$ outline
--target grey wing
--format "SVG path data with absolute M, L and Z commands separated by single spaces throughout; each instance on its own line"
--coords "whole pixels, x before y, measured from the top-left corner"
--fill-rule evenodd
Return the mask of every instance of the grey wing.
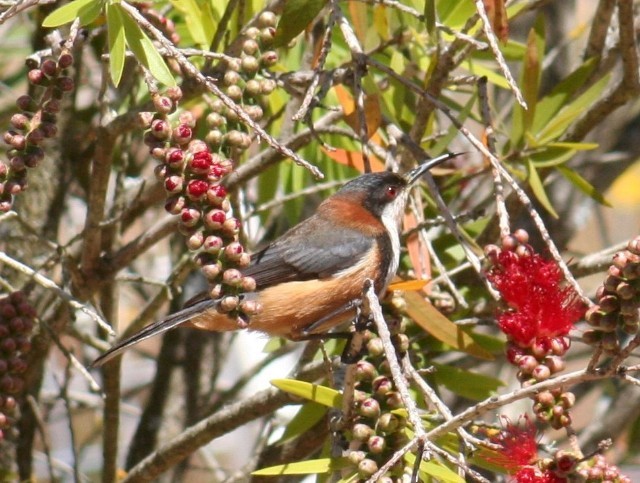
M 286 233 L 278 240 L 261 251 L 253 255 L 251 264 L 247 269 L 243 270 L 243 274 L 255 278 L 258 288 L 296 280 L 302 281 L 317 278 L 327 278 L 357 263 L 374 245 L 374 240 L 364 236 L 360 232 L 342 227 L 335 229 L 326 223 L 321 224 L 329 229 L 319 234 L 317 230 L 317 224 L 308 223 L 309 219 Z

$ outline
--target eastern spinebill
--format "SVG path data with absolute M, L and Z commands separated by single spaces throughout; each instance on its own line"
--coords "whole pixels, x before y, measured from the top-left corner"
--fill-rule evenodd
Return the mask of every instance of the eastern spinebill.
M 250 318 L 247 329 L 294 340 L 309 339 L 325 333 L 342 323 L 355 318 L 357 302 L 361 299 L 365 280 L 372 280 L 377 294 L 382 295 L 398 268 L 400 255 L 400 230 L 409 189 L 426 171 L 459 154 L 448 153 L 426 161 L 403 176 L 389 171 L 364 174 L 346 183 L 341 189 L 321 203 L 313 215 L 292 228 L 265 248 L 252 255 L 250 264 L 241 274 L 255 278 L 257 291 L 241 295 L 259 301 L 262 307 L 261 311 Z M 144 328 L 130 337 L 117 343 L 95 361 L 93 365 L 101 365 L 135 344 L 180 325 L 210 331 L 232 331 L 239 328 L 236 319 L 216 309 L 220 301 L 212 299 L 206 291 L 190 299 L 181 310 Z

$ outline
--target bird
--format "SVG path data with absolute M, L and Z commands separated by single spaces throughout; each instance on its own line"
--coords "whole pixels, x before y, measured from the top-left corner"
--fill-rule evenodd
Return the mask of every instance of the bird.
M 355 319 L 366 279 L 371 280 L 378 296 L 384 294 L 399 265 L 401 225 L 410 188 L 431 168 L 459 155 L 461 153 L 446 153 L 422 163 L 404 175 L 386 171 L 364 174 L 348 182 L 340 189 L 321 203 L 313 215 L 299 223 L 261 250 L 253 254 L 249 266 L 241 270 L 242 275 L 255 278 L 256 291 L 242 294 L 247 300 L 257 300 L 262 309 L 250 317 L 247 329 L 296 341 L 319 337 L 345 322 Z M 117 343 L 94 361 L 93 366 L 100 366 L 136 344 L 178 326 L 182 326 L 211 331 L 231 331 L 239 329 L 237 319 L 217 310 L 220 299 L 211 299 L 209 292 L 204 291 L 187 301 L 184 308 L 142 329 L 128 338 Z

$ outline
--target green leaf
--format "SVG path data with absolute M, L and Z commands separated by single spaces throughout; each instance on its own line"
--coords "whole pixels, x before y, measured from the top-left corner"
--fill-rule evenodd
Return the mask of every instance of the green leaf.
M 532 153 L 529 157 L 537 169 L 557 166 L 563 164 L 574 156 L 577 151 L 597 149 L 598 144 L 592 143 L 559 143 L 550 143 L 540 148 L 536 152 Z
M 280 444 L 295 438 L 309 430 L 317 423 L 320 421 L 327 411 L 326 407 L 317 403 L 310 402 L 301 406 L 300 409 L 286 426 L 283 434 L 278 443 Z
M 436 13 L 435 0 L 425 0 L 424 14 L 426 29 L 430 36 L 434 35 L 436 24 Z
M 73 21 L 77 18 L 80 18 L 80 22 L 83 26 L 88 24 L 95 20 L 102 11 L 103 0 L 76 0 L 53 11 L 46 17 L 42 23 L 42 27 L 57 27 Z
M 303 381 L 299 381 L 291 379 L 276 379 L 269 382 L 274 386 L 285 392 L 310 400 L 328 407 L 340 408 L 342 403 L 342 394 L 334 389 L 319 385 Z
M 125 43 L 124 29 L 120 12 L 118 9 L 113 8 L 113 4 L 109 3 L 106 6 L 109 49 L 110 69 L 110 73 L 113 84 L 117 87 L 119 85 L 124 69 L 126 48 Z
M 546 123 L 537 134 L 537 139 L 540 144 L 544 144 L 560 137 L 566 131 L 573 121 L 577 119 L 589 106 L 599 99 L 610 80 L 610 73 L 597 81 L 581 95 L 568 105 L 567 105 L 555 116 Z
M 154 77 L 159 81 L 168 86 L 175 86 L 176 82 L 162 57 L 155 48 L 151 41 L 136 23 L 119 4 L 115 3 L 111 7 L 119 9 L 120 16 L 124 27 L 126 42 L 138 61 L 149 70 Z
M 559 218 L 548 197 L 545 190 L 541 179 L 538 174 L 537 170 L 531 159 L 527 159 L 528 175 L 529 173 L 528 181 L 534 194 L 538 200 L 549 213 L 555 218 Z
M 345 458 L 332 459 L 330 458 L 322 458 L 320 459 L 310 460 L 269 467 L 252 472 L 252 475 L 261 476 L 295 475 L 312 474 L 324 474 L 333 471 L 339 470 L 345 467 L 347 463 Z
M 171 0 L 171 4 L 179 11 L 184 14 L 185 24 L 194 42 L 202 48 L 208 48 L 213 38 L 214 32 L 211 10 L 207 8 L 207 4 L 201 4 L 195 0 Z
M 309 24 L 320 12 L 327 2 L 327 0 L 286 0 L 282 16 L 277 27 L 273 46 L 279 47 L 287 44 L 305 29 Z
M 558 166 L 557 168 L 560 173 L 577 188 L 595 201 L 607 207 L 612 207 L 612 206 L 596 188 L 575 171 L 565 166 Z
M 453 348 L 467 353 L 483 359 L 492 360 L 493 355 L 478 345 L 468 333 L 441 314 L 432 304 L 428 302 L 417 292 L 405 292 L 404 297 L 407 304 L 406 311 L 410 318 L 431 335 L 441 341 Z
M 484 63 L 480 62 L 466 60 L 461 63 L 461 67 L 479 77 L 485 76 L 489 82 L 504 89 L 509 89 L 509 84 L 506 79 L 493 68 L 487 67 Z
M 432 363 L 436 370 L 428 377 L 433 377 L 436 383 L 444 386 L 456 394 L 472 400 L 482 400 L 491 397 L 499 387 L 505 384 L 498 379 L 493 377 L 469 371 L 448 365 L 443 365 Z
M 422 460 L 420 464 L 420 473 L 422 473 L 423 481 L 429 481 L 433 478 L 442 483 L 464 483 L 465 480 L 452 470 L 446 466 L 439 462 L 434 460 L 426 461 Z M 405 458 L 410 465 L 414 465 L 416 457 L 413 453 L 405 453 Z
M 567 104 L 568 100 L 584 83 L 592 73 L 597 63 L 597 59 L 594 57 L 588 60 L 555 86 L 552 91 L 539 101 L 538 106 L 532 128 L 532 132 L 537 133 L 546 126 L 555 115 Z

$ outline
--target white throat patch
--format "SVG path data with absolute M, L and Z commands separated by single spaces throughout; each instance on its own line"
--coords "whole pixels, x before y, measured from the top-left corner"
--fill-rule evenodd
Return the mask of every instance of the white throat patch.
M 403 217 L 406 200 L 409 190 L 405 191 L 392 202 L 387 205 L 383 210 L 381 216 L 381 220 L 389 236 L 393 253 L 386 276 L 384 284 L 385 289 L 395 274 L 399 266 L 400 248 L 400 239 L 399 235 L 400 227 Z

